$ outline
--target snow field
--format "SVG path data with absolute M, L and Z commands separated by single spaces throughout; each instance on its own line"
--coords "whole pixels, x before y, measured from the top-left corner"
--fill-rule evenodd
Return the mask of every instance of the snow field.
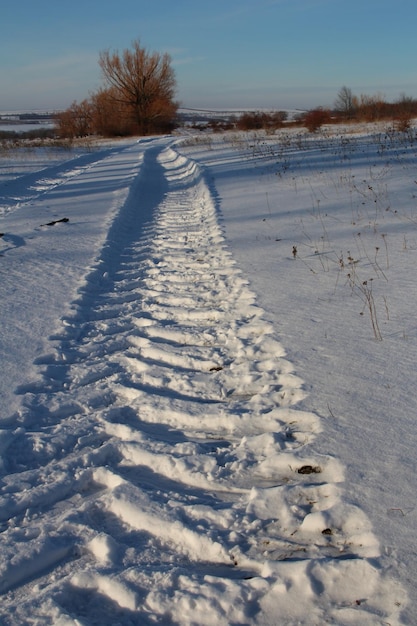
M 276 333 L 227 248 L 219 223 L 213 194 L 199 163 L 178 153 L 171 139 L 160 139 L 128 147 L 129 158 L 136 153 L 138 166 L 128 171 L 132 192 L 120 192 L 108 211 L 107 234 L 60 329 L 50 337 L 44 356 L 36 358 L 36 379 L 20 388 L 21 404 L 16 423 L 1 431 L 3 471 L 0 502 L 3 527 L 0 536 L 0 590 L 3 595 L 0 613 L 5 625 L 37 623 L 72 624 L 316 624 L 398 624 L 399 607 L 396 602 L 401 593 L 378 568 L 379 544 L 363 511 L 343 499 L 344 466 L 337 458 L 315 452 L 314 442 L 323 429 L 317 414 L 296 407 L 307 395 Z M 39 183 L 35 191 L 48 194 L 60 187 L 70 199 L 73 192 L 69 185 L 111 186 L 115 156 L 57 182 Z M 104 199 L 100 196 L 90 200 L 92 210 Z

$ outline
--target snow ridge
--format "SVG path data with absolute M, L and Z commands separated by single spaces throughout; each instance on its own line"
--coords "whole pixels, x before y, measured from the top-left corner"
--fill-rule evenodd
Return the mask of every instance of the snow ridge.
M 311 444 L 322 428 L 318 416 L 295 408 L 305 392 L 271 326 L 226 247 L 209 187 L 197 163 L 180 155 L 174 146 L 157 140 L 148 144 L 135 190 L 113 221 L 105 246 L 87 278 L 72 316 L 65 317 L 61 334 L 51 338 L 51 351 L 38 361 L 41 379 L 20 389 L 23 406 L 18 429 L 1 432 L 3 474 L 0 495 L 0 570 L 1 616 L 4 624 L 208 624 L 378 624 L 397 619 L 387 582 L 378 570 L 379 547 L 364 513 L 342 500 L 343 468 L 335 458 L 316 455 Z

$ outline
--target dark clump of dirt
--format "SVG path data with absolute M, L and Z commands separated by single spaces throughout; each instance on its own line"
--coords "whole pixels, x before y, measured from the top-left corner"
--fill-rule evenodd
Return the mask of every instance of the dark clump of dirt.
M 40 225 L 43 226 L 52 226 L 58 223 L 65 223 L 69 222 L 69 218 L 65 217 L 64 218 L 58 219 L 45 224 Z
M 301 467 L 296 471 L 300 474 L 306 474 L 321 473 L 322 470 L 319 466 L 305 465 Z

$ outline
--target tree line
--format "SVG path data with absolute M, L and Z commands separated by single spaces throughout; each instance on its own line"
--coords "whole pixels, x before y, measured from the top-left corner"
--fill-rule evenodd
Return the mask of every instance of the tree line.
M 242 130 L 250 130 L 263 129 L 272 131 L 285 125 L 305 126 L 310 132 L 315 132 L 325 124 L 335 124 L 343 122 L 371 122 L 385 120 L 393 120 L 395 129 L 401 131 L 409 131 L 412 119 L 417 117 L 417 100 L 403 94 L 397 101 L 387 102 L 381 94 L 371 95 L 362 94 L 358 96 L 354 95 L 350 88 L 343 86 L 338 93 L 333 108 L 318 107 L 313 109 L 301 112 L 290 121 L 286 121 L 288 116 L 283 112 L 265 113 L 255 112 L 242 114 L 234 123 L 235 128 Z
M 333 109 L 317 108 L 307 112 L 300 116 L 300 120 L 309 130 L 314 131 L 324 124 L 350 121 L 363 122 L 371 122 L 385 120 L 392 120 L 399 131 L 408 131 L 411 126 L 411 120 L 417 116 L 417 100 L 404 94 L 395 102 L 387 102 L 382 94 L 371 95 L 363 94 L 356 96 L 349 87 L 343 86 L 338 92 Z
M 176 80 L 169 55 L 146 51 L 137 39 L 130 48 L 121 52 L 106 50 L 99 54 L 99 63 L 104 81 L 102 87 L 80 102 L 74 101 L 70 107 L 56 116 L 57 131 L 60 137 L 71 138 L 98 135 L 108 137 L 167 133 L 173 130 L 177 124 L 178 104 L 175 100 Z M 291 123 L 302 125 L 312 132 L 318 130 L 323 124 L 336 123 L 342 121 L 374 121 L 386 119 L 394 120 L 398 130 L 404 131 L 410 129 L 412 117 L 417 117 L 417 100 L 404 95 L 396 102 L 388 102 L 379 94 L 372 96 L 365 95 L 355 96 L 349 87 L 343 86 L 338 93 L 333 109 L 319 107 L 299 114 Z M 273 132 L 287 123 L 287 114 L 281 110 L 270 113 L 258 112 L 248 112 L 229 120 L 227 126 L 218 120 L 213 120 L 206 126 L 214 131 L 235 128 L 240 130 L 263 129 Z

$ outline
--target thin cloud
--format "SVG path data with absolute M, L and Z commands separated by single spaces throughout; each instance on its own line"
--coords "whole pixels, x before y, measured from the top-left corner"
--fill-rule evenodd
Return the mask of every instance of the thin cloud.
M 207 57 L 201 56 L 190 56 L 186 57 L 178 58 L 173 57 L 173 65 L 179 66 L 182 65 L 188 65 L 201 62 L 201 61 L 205 61 Z
M 98 54 L 94 54 L 89 52 L 90 53 L 78 53 L 70 54 L 59 57 L 50 58 L 39 60 L 34 63 L 27 64 L 15 69 L 16 72 L 32 74 L 41 74 L 46 75 L 57 72 L 64 72 L 67 70 L 82 70 L 87 67 L 89 68 L 94 65 L 98 65 Z

